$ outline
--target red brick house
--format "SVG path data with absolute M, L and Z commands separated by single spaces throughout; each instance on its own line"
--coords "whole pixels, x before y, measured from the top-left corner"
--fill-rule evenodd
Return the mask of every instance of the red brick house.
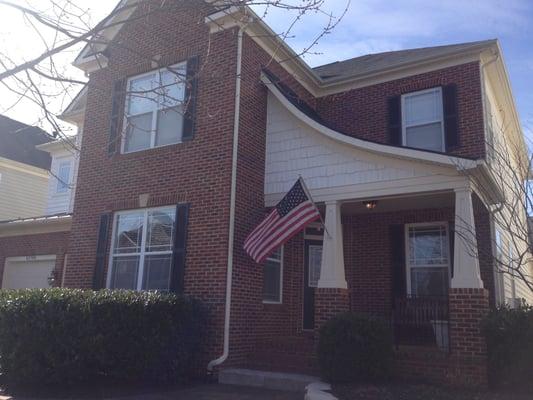
M 397 338 L 398 371 L 403 375 L 453 383 L 485 383 L 485 348 L 479 330 L 479 320 L 489 307 L 506 300 L 505 286 L 486 254 L 491 253 L 496 229 L 487 209 L 498 203 L 500 188 L 491 176 L 487 149 L 489 118 L 499 123 L 506 114 L 510 139 L 526 151 L 499 45 L 496 40 L 378 54 L 311 68 L 247 8 L 219 8 L 211 2 L 186 1 L 163 6 L 158 2 L 131 7 L 123 0 L 124 9 L 102 33 L 103 44 L 85 49 L 74 63 L 90 75 L 86 91 L 71 108 L 83 113 L 83 136 L 67 260 L 62 283 L 67 287 L 175 290 L 201 299 L 209 306 L 212 318 L 206 360 L 209 371 L 232 367 L 309 372 L 317 370 L 314 350 L 317 329 L 330 316 L 349 309 L 390 320 Z M 328 235 L 320 225 L 309 227 L 273 254 L 264 265 L 257 265 L 241 249 L 245 238 L 301 175 L 323 213 Z M 515 297 L 527 297 L 527 293 L 515 284 Z M 166 93 L 159 93 L 152 82 L 162 82 Z M 475 236 L 467 244 L 464 231 Z

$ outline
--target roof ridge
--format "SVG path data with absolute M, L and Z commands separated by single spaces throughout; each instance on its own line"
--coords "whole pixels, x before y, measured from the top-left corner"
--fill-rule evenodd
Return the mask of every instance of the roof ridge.
M 316 66 L 311 68 L 314 70 L 321 68 L 330 66 L 336 64 L 340 64 L 345 62 L 352 61 L 366 57 L 383 55 L 395 53 L 397 54 L 403 52 L 420 50 L 437 49 L 448 47 L 486 44 L 497 41 L 497 39 L 484 39 L 486 40 L 473 41 L 469 42 L 453 43 L 441 45 L 433 46 L 416 47 L 412 48 L 408 48 L 397 50 L 393 50 L 375 53 L 369 53 L 362 55 L 350 58 L 343 60 L 339 60 L 332 62 Z

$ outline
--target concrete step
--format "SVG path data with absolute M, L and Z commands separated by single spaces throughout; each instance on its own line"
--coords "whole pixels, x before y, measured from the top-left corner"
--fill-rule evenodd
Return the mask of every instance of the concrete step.
M 218 379 L 219 383 L 223 384 L 260 387 L 270 389 L 290 391 L 300 392 L 304 392 L 307 385 L 315 382 L 319 382 L 320 378 L 308 375 L 276 372 L 263 371 L 248 369 L 230 368 L 219 371 Z

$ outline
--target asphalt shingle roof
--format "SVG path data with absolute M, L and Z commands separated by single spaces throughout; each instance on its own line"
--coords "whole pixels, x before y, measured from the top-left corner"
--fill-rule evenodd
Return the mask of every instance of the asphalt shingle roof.
M 50 136 L 40 128 L 28 125 L 0 115 L 0 157 L 6 158 L 12 160 L 44 169 L 50 169 L 51 159 L 50 155 L 46 152 L 36 149 L 35 146 L 41 144 L 49 142 L 52 140 Z
M 352 76 L 363 75 L 374 72 L 408 63 L 419 62 L 424 60 L 448 55 L 460 51 L 465 51 L 490 45 L 496 43 L 496 40 L 489 40 L 457 44 L 402 50 L 371 54 L 319 66 L 312 69 L 325 81 L 341 80 Z

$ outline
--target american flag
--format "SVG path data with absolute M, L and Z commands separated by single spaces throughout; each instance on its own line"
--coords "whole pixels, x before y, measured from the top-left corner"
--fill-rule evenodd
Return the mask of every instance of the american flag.
M 308 195 L 301 177 L 286 195 L 255 229 L 249 234 L 244 243 L 244 250 L 258 263 L 262 262 L 275 250 L 307 226 L 306 225 L 320 217 L 320 214 L 316 206 Z

